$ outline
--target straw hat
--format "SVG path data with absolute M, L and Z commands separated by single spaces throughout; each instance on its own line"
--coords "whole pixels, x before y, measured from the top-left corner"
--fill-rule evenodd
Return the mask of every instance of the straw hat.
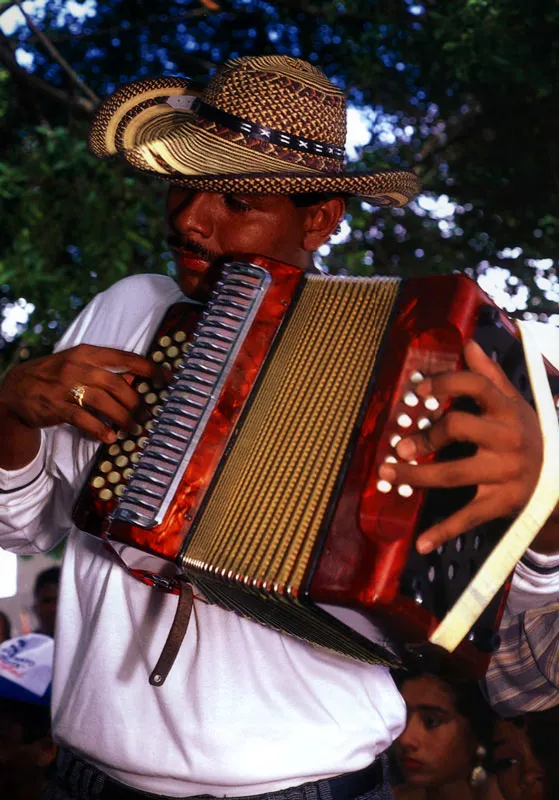
M 90 129 L 89 146 L 95 156 L 105 158 L 118 154 L 139 170 L 196 190 L 228 193 L 291 194 L 322 192 L 356 195 L 378 206 L 403 206 L 419 192 L 419 181 L 411 171 L 397 170 L 353 173 L 345 170 L 346 105 L 344 96 L 319 69 L 302 60 L 280 55 L 238 58 L 228 61 L 203 89 L 184 78 L 168 77 L 143 79 L 123 86 L 107 98 L 98 109 Z

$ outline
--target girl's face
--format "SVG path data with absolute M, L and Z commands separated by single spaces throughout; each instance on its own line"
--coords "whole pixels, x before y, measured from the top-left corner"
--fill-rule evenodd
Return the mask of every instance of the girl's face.
M 396 743 L 396 753 L 407 783 L 414 786 L 433 787 L 468 779 L 475 764 L 476 740 L 468 720 L 457 711 L 453 694 L 446 684 L 432 675 L 407 680 L 403 685 L 402 694 L 407 705 L 407 726 Z
M 492 745 L 492 756 L 493 768 L 504 800 L 543 800 L 544 796 L 543 781 L 544 777 L 542 768 L 533 755 L 528 737 L 523 729 L 506 720 L 499 720 L 495 728 Z

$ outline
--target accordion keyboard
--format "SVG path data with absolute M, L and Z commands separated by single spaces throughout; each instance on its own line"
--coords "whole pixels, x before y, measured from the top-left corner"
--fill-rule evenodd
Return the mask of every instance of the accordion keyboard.
M 136 467 L 123 491 L 121 501 L 113 513 L 113 519 L 149 528 L 159 524 L 163 519 L 186 467 L 195 449 L 205 425 L 217 401 L 222 387 L 260 305 L 269 277 L 266 271 L 256 266 L 235 264 L 224 272 L 213 297 L 178 367 L 163 403 L 158 410 L 156 428 L 150 437 L 139 443 L 141 450 Z

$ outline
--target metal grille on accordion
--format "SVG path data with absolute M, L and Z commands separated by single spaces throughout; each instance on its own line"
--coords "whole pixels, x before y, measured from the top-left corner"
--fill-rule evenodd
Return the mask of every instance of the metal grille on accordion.
M 398 437 L 429 424 L 429 413 L 413 390 L 422 375 L 460 368 L 464 342 L 483 331 L 484 343 L 504 359 L 516 345 L 512 326 L 472 280 L 456 275 L 400 281 L 394 278 L 348 278 L 306 274 L 294 267 L 258 257 L 226 264 L 203 315 L 186 304 L 171 308 L 147 355 L 171 366 L 176 374 L 168 387 L 153 387 L 143 380 L 135 383 L 143 399 L 137 428 L 110 447 L 103 446 L 75 507 L 74 518 L 80 529 L 146 550 L 174 562 L 183 578 L 193 583 L 208 601 L 305 640 L 360 660 L 397 666 L 408 658 L 442 657 L 427 643 L 430 633 L 464 589 L 507 525 L 501 520 L 485 526 L 428 556 L 419 556 L 413 545 L 418 533 L 468 500 L 468 491 L 444 490 L 426 492 L 383 484 L 376 477 L 379 464 L 394 457 Z M 444 667 L 465 675 L 482 675 L 493 647 L 504 595 L 501 591 L 452 657 L 442 656 Z M 355 614 L 375 624 L 373 637 L 351 621 Z

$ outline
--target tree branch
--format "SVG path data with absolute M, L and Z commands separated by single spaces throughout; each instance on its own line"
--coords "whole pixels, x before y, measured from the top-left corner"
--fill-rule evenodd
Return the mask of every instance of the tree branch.
M 80 97 L 76 97 L 52 86 L 40 78 L 29 73 L 18 64 L 14 56 L 7 38 L 0 31 L 0 62 L 12 75 L 23 92 L 29 89 L 36 91 L 85 114 L 91 117 L 97 105 L 89 100 Z
M 15 5 L 17 5 L 25 20 L 29 28 L 34 34 L 54 60 L 56 60 L 69 77 L 90 99 L 95 105 L 99 104 L 100 99 L 85 83 L 77 74 L 63 57 L 57 49 L 35 24 L 22 7 L 22 0 L 16 0 Z

